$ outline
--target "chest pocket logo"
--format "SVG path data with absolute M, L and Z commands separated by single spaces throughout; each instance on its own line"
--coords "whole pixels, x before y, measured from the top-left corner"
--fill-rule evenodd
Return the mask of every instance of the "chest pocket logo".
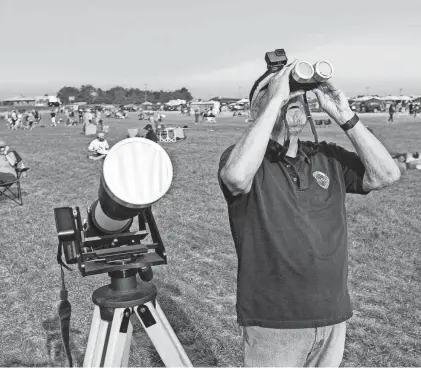
M 319 171 L 315 171 L 313 174 L 313 176 L 316 180 L 320 187 L 321 186 L 323 189 L 327 189 L 329 186 L 330 181 L 326 174 L 323 173 Z

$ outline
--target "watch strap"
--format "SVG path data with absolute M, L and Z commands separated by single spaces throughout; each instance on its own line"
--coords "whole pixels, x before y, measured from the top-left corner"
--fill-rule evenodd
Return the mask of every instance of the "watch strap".
M 345 131 L 347 131 L 354 127 L 358 122 L 359 120 L 359 116 L 358 118 L 357 114 L 354 114 L 354 116 L 344 124 L 340 127 Z

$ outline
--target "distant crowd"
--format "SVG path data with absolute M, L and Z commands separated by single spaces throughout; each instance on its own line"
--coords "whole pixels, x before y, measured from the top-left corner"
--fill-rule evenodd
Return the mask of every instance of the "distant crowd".
M 24 113 L 13 110 L 9 112 L 7 110 L 4 114 L 4 118 L 6 122 L 7 127 L 12 130 L 17 130 L 18 128 L 29 129 L 33 129 L 35 125 L 41 121 L 41 114 L 35 110 L 23 112 Z

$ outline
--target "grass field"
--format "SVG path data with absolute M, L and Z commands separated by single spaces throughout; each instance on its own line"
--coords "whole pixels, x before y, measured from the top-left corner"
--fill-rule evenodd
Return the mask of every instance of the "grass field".
M 221 117 L 215 125 L 194 125 L 191 118 L 167 113 L 166 125 L 171 122 L 189 125 L 186 141 L 162 144 L 172 159 L 175 174 L 172 186 L 167 195 L 152 208 L 169 257 L 169 265 L 154 268 L 154 282 L 158 289 L 158 300 L 191 360 L 195 366 L 242 366 L 241 330 L 236 321 L 236 256 L 229 228 L 226 205 L 217 181 L 217 169 L 220 156 L 224 149 L 235 142 L 244 131 L 244 119 Z M 0 310 L 0 366 L 61 366 L 66 364 L 61 348 L 61 340 L 57 314 L 60 285 L 60 270 L 56 262 L 57 244 L 53 208 L 60 206 L 80 206 L 85 216 L 87 206 L 96 199 L 102 162 L 92 162 L 86 158 L 86 148 L 93 138 L 82 135 L 80 127 L 56 127 L 37 128 L 32 131 L 9 131 L 0 120 L 0 137 L 5 138 L 11 147 L 18 150 L 31 170 L 23 182 L 24 206 L 20 207 L 0 197 Z M 409 171 L 392 187 L 365 196 L 349 195 L 347 199 L 349 231 L 349 284 L 355 315 L 349 320 L 343 366 L 421 366 L 421 231 L 419 187 L 421 172 Z M 72 349 L 77 364 L 82 365 L 93 309 L 91 294 L 97 288 L 108 283 L 106 274 L 84 278 L 75 270 L 65 275 L 73 309 L 71 324 Z M 398 117 L 396 124 L 387 125 L 385 115 L 362 115 L 363 119 L 390 151 L 420 151 L 421 118 Z M 163 366 L 140 326 L 136 323 L 129 366 Z M 127 135 L 127 129 L 146 125 L 133 117 L 124 121 L 110 120 L 109 143 L 114 144 Z M 352 150 L 352 145 L 337 126 L 318 129 L 320 140 L 332 141 Z M 302 139 L 312 137 L 307 130 Z

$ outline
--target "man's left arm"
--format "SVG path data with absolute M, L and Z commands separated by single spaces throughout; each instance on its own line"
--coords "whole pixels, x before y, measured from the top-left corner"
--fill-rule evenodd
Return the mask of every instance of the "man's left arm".
M 360 120 L 355 125 L 345 132 L 353 144 L 359 157 L 364 165 L 365 171 L 362 185 L 362 189 L 367 191 L 380 189 L 384 187 L 392 184 L 400 179 L 401 175 L 400 170 L 387 150 L 383 145 L 364 125 Z M 353 118 L 354 114 L 349 105 L 348 100 L 343 92 L 334 86 L 330 80 L 323 83 L 313 91 L 316 95 L 321 108 L 342 128 L 349 121 Z
M 400 170 L 388 151 L 384 146 L 365 126 L 360 120 L 354 127 L 346 131 L 346 133 L 356 150 L 365 168 L 365 171 L 363 179 L 363 190 L 377 190 L 392 184 L 399 180 L 401 176 Z

